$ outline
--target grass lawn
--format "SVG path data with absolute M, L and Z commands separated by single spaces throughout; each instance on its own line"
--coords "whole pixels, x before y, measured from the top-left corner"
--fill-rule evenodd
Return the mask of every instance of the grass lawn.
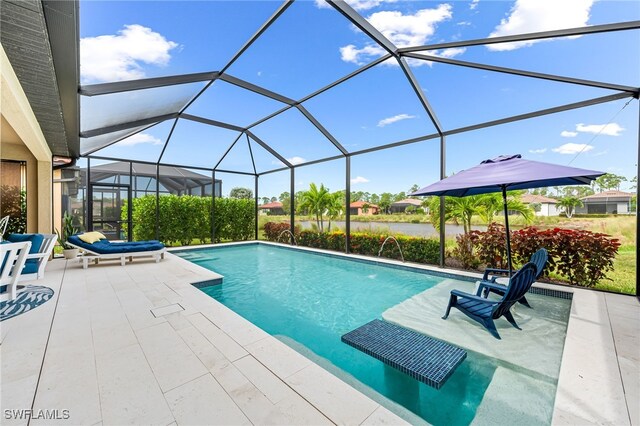
M 621 247 L 614 261 L 614 270 L 608 273 L 608 279 L 601 280 L 596 286 L 597 289 L 630 294 L 635 294 L 636 288 L 636 248 L 632 245 L 626 245 Z

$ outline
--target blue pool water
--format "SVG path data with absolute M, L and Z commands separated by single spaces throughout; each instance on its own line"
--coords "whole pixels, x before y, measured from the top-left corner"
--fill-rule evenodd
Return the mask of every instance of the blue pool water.
M 493 359 L 469 352 L 467 360 L 461 364 L 440 390 L 436 390 L 341 342 L 342 335 L 376 318 L 389 308 L 441 282 L 444 278 L 416 272 L 259 244 L 192 250 L 174 253 L 184 258 L 225 276 L 222 284 L 201 289 L 206 293 L 255 324 L 332 371 L 397 412 L 397 408 L 380 398 L 375 392 L 406 408 L 430 423 L 438 425 L 470 424 L 472 419 L 497 366 Z

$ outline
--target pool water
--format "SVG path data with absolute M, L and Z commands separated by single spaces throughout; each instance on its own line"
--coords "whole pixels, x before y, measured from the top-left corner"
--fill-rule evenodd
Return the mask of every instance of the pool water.
M 444 278 L 418 272 L 261 244 L 251 244 L 216 248 L 190 250 L 174 253 L 203 267 L 224 275 L 223 283 L 201 289 L 206 293 L 261 328 L 314 360 L 401 416 L 411 419 L 398 404 L 430 423 L 437 425 L 470 424 L 499 363 L 492 358 L 471 352 L 440 390 L 436 390 L 341 342 L 342 335 L 374 319 L 379 318 L 384 311 L 442 282 Z

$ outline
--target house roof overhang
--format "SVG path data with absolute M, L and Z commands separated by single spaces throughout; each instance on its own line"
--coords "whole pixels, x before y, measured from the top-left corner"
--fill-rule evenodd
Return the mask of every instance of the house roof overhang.
M 78 1 L 42 0 L 2 0 L 0 7 L 0 41 L 24 91 L 53 156 L 72 157 L 79 157 L 78 83 L 79 79 L 78 48 Z

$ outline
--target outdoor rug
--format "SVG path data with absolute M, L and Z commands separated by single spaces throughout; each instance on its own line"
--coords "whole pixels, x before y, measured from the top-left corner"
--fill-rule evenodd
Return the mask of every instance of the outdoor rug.
M 50 288 L 43 286 L 27 286 L 17 295 L 16 299 L 0 302 L 0 322 L 4 321 L 31 310 L 46 302 L 53 297 L 55 291 Z

